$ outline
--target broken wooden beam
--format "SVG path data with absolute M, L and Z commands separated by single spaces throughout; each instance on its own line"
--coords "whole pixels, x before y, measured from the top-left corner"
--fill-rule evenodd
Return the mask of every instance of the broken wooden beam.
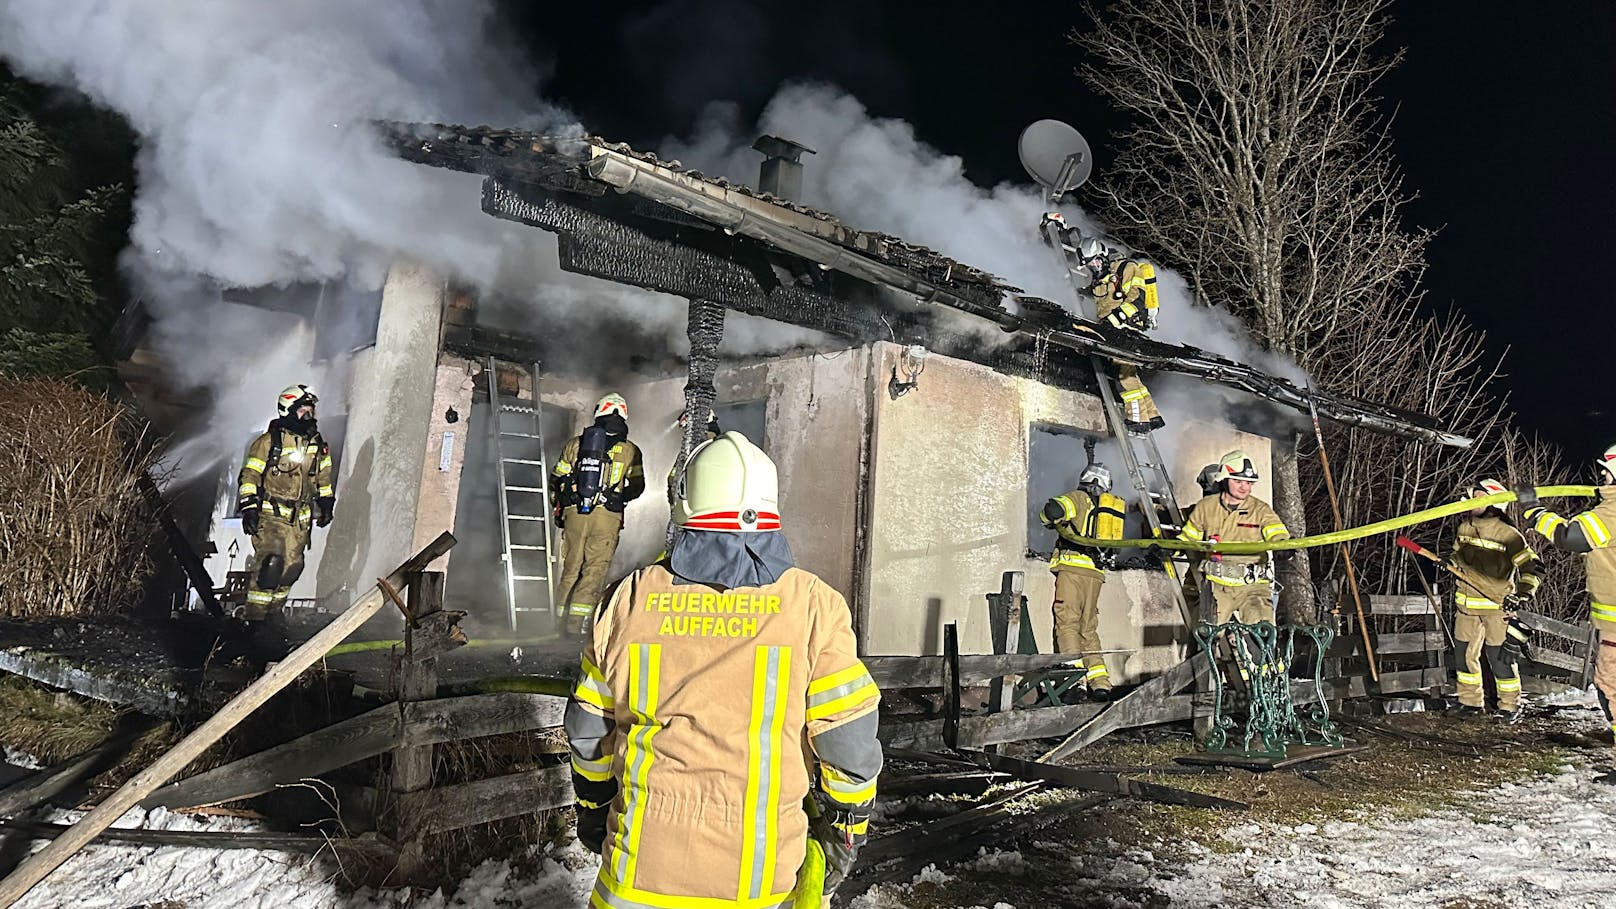
M 1206 661 L 1199 653 L 1195 653 L 1155 678 L 1148 680 L 1120 699 L 1113 702 L 1099 715 L 1085 723 L 1059 744 L 1041 757 L 1041 762 L 1055 762 L 1115 731 L 1123 729 L 1193 717 L 1193 698 L 1189 703 L 1189 713 L 1184 713 L 1182 702 L 1176 703 L 1170 697 L 1195 682 L 1198 676 L 1206 672 Z
M 1023 780 L 1037 780 L 1062 786 L 1174 805 L 1231 810 L 1244 810 L 1251 807 L 1245 803 L 1157 783 L 1132 779 L 1123 774 L 1088 771 L 1035 761 L 1030 761 L 982 752 L 970 756 L 983 766 L 1006 773 Z
M 184 768 L 270 698 L 319 661 L 325 653 L 372 617 L 386 602 L 381 590 L 374 588 L 236 696 L 208 720 L 123 785 L 43 849 L 29 856 L 0 882 L 0 909 L 9 907 L 116 820 Z M 400 583 L 450 550 L 456 539 L 447 531 L 389 575 Z
M 183 846 L 199 848 L 269 850 L 313 854 L 334 845 L 348 845 L 354 842 L 317 835 L 268 832 L 153 830 L 133 828 L 108 828 L 96 834 L 92 842 L 155 846 Z M 56 838 L 71 829 L 71 825 L 19 820 L 0 820 L 0 834 L 13 833 L 35 840 Z M 381 848 L 381 843 L 372 843 L 372 848 Z
M 0 791 L 0 817 L 16 817 L 37 807 L 69 790 L 76 785 L 108 769 L 129 752 L 135 741 L 151 726 L 143 724 L 139 728 L 122 733 L 78 756 L 15 781 Z
M 568 764 L 413 792 L 396 794 L 399 828 L 418 836 L 445 832 L 512 817 L 571 805 L 575 801 Z
M 940 688 L 944 686 L 944 656 L 872 656 L 862 660 L 878 686 L 885 691 L 908 688 Z M 967 685 L 988 682 L 1004 676 L 1022 674 L 1063 665 L 1083 658 L 1082 654 L 977 654 L 960 656 L 960 683 Z M 1131 650 L 1108 650 L 1104 653 L 1131 653 Z

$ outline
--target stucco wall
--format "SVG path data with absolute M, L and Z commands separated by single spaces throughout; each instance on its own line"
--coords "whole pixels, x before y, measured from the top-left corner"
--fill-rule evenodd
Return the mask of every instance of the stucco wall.
M 481 367 L 465 359 L 445 354 L 440 356 L 436 371 L 428 419 L 412 550 L 418 551 L 443 532 L 454 529 L 459 488 L 467 452 L 469 422 L 473 393 Z M 430 570 L 443 571 L 453 556 L 453 551 L 430 565 Z M 451 410 L 455 415 L 455 423 L 448 422 Z

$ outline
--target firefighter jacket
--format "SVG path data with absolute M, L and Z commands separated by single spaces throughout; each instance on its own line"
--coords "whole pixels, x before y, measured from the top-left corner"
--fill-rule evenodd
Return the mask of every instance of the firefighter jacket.
M 1449 562 L 1462 578 L 1455 583 L 1455 602 L 1461 612 L 1472 614 L 1499 611 L 1509 595 L 1532 596 L 1540 582 L 1537 555 L 1528 545 L 1522 533 L 1501 517 L 1497 511 L 1489 508 L 1481 517 L 1465 517 L 1459 526 Z
M 1191 541 L 1244 542 L 1269 542 L 1290 538 L 1290 532 L 1268 503 L 1252 495 L 1231 509 L 1222 502 L 1222 493 L 1215 493 L 1202 499 L 1191 509 L 1178 538 Z M 1261 554 L 1243 555 L 1213 553 L 1206 556 L 1200 565 L 1209 582 L 1223 586 L 1241 586 L 1253 582 L 1271 580 L 1267 557 Z
M 1059 536 L 1050 564 L 1051 571 L 1071 570 L 1090 572 L 1103 578 L 1104 572 L 1100 566 L 1105 560 L 1098 547 L 1080 545 L 1076 540 L 1083 538 L 1119 540 L 1123 538 L 1126 505 L 1122 499 L 1109 493 L 1101 493 L 1098 502 L 1085 491 L 1077 489 L 1047 500 L 1039 518 L 1045 526 L 1055 530 Z
M 277 419 L 250 446 L 238 479 L 238 507 L 243 510 L 259 507 L 262 518 L 273 518 L 305 528 L 312 526 L 313 506 L 317 499 L 334 500 L 334 469 L 329 447 L 311 423 L 303 424 Z
M 867 810 L 882 762 L 876 734 L 879 691 L 857 654 L 848 608 L 843 597 L 810 572 L 790 567 L 771 585 L 729 588 L 678 581 L 662 562 L 626 576 L 598 613 L 566 717 L 578 804 L 584 812 L 609 804 L 600 870 L 591 906 L 612 908 L 733 906 L 760 909 L 788 904 L 805 854 L 809 823 L 804 807 L 816 770 L 821 802 Z M 844 835 L 862 838 L 868 817 Z
M 1120 258 L 1109 263 L 1109 273 L 1093 285 L 1097 314 L 1100 320 L 1116 327 L 1143 331 L 1147 326 L 1147 318 L 1158 310 L 1158 297 L 1154 268 L 1150 263 L 1128 258 Z
M 1593 507 L 1568 519 L 1541 507 L 1528 508 L 1525 517 L 1535 529 L 1557 547 L 1586 554 L 1587 588 L 1593 624 L 1603 632 L 1616 633 L 1616 543 L 1611 530 L 1616 527 L 1616 485 L 1600 486 L 1598 499 Z
M 645 490 L 644 470 L 641 452 L 635 443 L 624 438 L 607 448 L 607 464 L 596 503 L 616 513 L 623 512 L 626 504 L 640 496 Z M 552 488 L 558 507 L 562 508 L 579 505 L 576 490 L 569 481 L 579 456 L 581 436 L 574 436 L 567 442 L 562 455 L 552 470 Z

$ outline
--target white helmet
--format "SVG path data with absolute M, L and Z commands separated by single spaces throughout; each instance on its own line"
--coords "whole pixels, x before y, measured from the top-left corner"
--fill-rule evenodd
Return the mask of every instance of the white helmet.
M 677 524 L 688 529 L 739 532 L 778 531 L 781 527 L 778 503 L 778 483 L 776 466 L 768 456 L 738 431 L 729 431 L 695 448 L 680 479 L 674 517 Z
M 1109 254 L 1109 250 L 1103 242 L 1095 237 L 1087 237 L 1081 241 L 1079 248 L 1080 258 L 1084 261 L 1095 258 L 1106 258 Z
M 629 416 L 626 401 L 620 394 L 610 393 L 601 398 L 596 404 L 594 415 L 596 419 L 608 414 L 615 413 L 626 420 Z
M 1080 476 L 1078 483 L 1079 487 L 1096 487 L 1103 492 L 1110 492 L 1112 488 L 1112 478 L 1107 468 L 1100 464 L 1089 464 Z
M 1467 498 L 1480 497 L 1510 491 L 1501 482 L 1492 478 L 1483 478 L 1466 488 Z
M 305 405 L 312 406 L 317 405 L 318 398 L 307 385 L 291 385 L 281 391 L 277 400 L 277 411 L 279 416 L 284 417 L 291 415 L 300 407 Z
M 1605 472 L 1606 476 L 1611 482 L 1616 483 L 1616 445 L 1612 445 L 1600 456 L 1594 459 L 1594 463 Z
M 1238 479 L 1253 481 L 1257 481 L 1260 477 L 1253 462 L 1245 452 L 1240 450 L 1228 452 L 1221 460 L 1218 476 L 1219 480 Z

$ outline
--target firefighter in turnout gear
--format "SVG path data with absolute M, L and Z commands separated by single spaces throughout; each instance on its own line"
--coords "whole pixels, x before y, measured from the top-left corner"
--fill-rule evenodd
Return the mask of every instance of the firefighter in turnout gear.
M 681 526 L 669 556 L 620 580 L 595 618 L 566 717 L 581 842 L 603 857 L 590 905 L 599 909 L 825 906 L 865 839 L 883 755 L 876 735 L 879 690 L 857 655 L 848 606 L 842 596 L 815 575 L 794 566 L 778 512 L 775 465 L 740 433 L 731 431 L 697 448 L 682 476 L 675 521 Z
M 313 526 L 326 527 L 334 517 L 335 479 L 330 449 L 317 430 L 315 410 L 318 398 L 306 385 L 293 385 L 280 392 L 277 402 L 278 417 L 251 443 L 238 478 L 238 502 L 243 529 L 251 538 L 254 551 L 246 604 L 240 616 L 253 624 L 274 616 L 277 624 L 290 590 L 303 571 L 305 550 L 309 547 Z
M 1268 503 L 1250 494 L 1253 484 L 1260 478 L 1251 459 L 1243 451 L 1226 453 L 1218 466 L 1218 491 L 1201 499 L 1188 513 L 1178 539 L 1193 541 L 1234 542 L 1270 542 L 1290 538 L 1290 532 Z M 1235 617 L 1246 624 L 1275 620 L 1272 599 L 1273 573 L 1269 559 L 1260 555 L 1229 555 L 1214 553 L 1198 562 L 1214 606 L 1213 624 L 1221 624 Z M 1277 558 L 1289 557 L 1289 551 L 1276 551 Z
M 1612 445 L 1595 461 L 1598 471 L 1598 497 L 1593 507 L 1573 517 L 1565 518 L 1540 505 L 1527 509 L 1523 516 L 1531 527 L 1557 547 L 1586 554 L 1586 587 L 1590 600 L 1591 620 L 1600 640 L 1595 661 L 1594 683 L 1616 739 L 1616 535 L 1616 445 Z
M 1076 538 L 1123 539 L 1126 503 L 1111 493 L 1111 477 L 1105 467 L 1091 463 L 1081 474 L 1077 488 L 1047 501 L 1040 515 L 1040 521 L 1059 535 L 1050 564 L 1056 580 L 1053 607 L 1054 646 L 1058 653 L 1080 653 L 1084 656 L 1072 666 L 1082 672 L 1091 698 L 1108 700 L 1112 684 L 1103 654 L 1098 629 L 1098 604 L 1111 552 L 1073 542 Z
M 1158 295 L 1154 268 L 1151 263 L 1111 252 L 1095 239 L 1084 242 L 1081 252 L 1096 279 L 1091 289 L 1100 321 L 1114 330 L 1144 333 L 1158 326 Z M 1162 428 L 1165 424 L 1148 390 L 1140 378 L 1138 367 L 1128 364 L 1117 363 L 1121 405 L 1126 423 L 1131 431 L 1142 432 Z
M 1499 717 L 1510 723 L 1519 721 L 1521 684 L 1517 665 L 1505 655 L 1513 611 L 1528 605 L 1540 582 L 1537 557 L 1521 533 L 1497 506 L 1472 509 L 1459 523 L 1454 547 L 1446 561 L 1456 574 L 1454 596 L 1457 612 L 1453 627 L 1458 694 L 1462 713 L 1481 713 L 1485 704 L 1482 662 L 1484 655 L 1497 685 Z M 1485 478 L 1462 490 L 1461 500 L 1508 491 L 1500 482 Z
M 562 571 L 554 593 L 565 610 L 564 631 L 570 634 L 581 634 L 591 613 L 599 605 L 623 525 L 623 510 L 646 489 L 640 449 L 628 439 L 627 402 L 616 393 L 603 396 L 596 405 L 593 424 L 567 443 L 551 474 L 551 494 L 563 532 Z

